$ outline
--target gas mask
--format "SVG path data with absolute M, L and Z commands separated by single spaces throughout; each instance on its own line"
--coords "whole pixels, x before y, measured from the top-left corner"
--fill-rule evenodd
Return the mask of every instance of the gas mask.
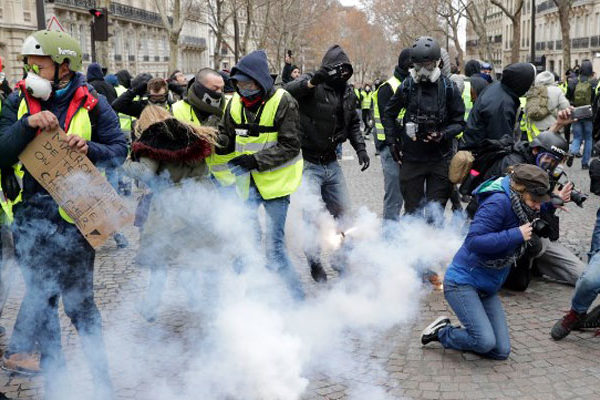
M 43 78 L 34 72 L 33 71 L 29 71 L 25 80 L 25 85 L 28 92 L 31 96 L 46 102 L 51 96 L 53 91 L 52 83 L 48 80 Z
M 410 71 L 411 75 L 416 82 L 429 81 L 433 83 L 437 81 L 441 75 L 441 71 L 437 65 L 437 61 L 430 61 L 426 62 L 420 63 L 415 63 L 413 68 Z

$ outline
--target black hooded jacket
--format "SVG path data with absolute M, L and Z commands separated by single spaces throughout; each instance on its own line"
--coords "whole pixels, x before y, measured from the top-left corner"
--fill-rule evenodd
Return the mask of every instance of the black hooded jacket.
M 336 160 L 335 149 L 337 144 L 349 139 L 351 144 L 357 153 L 365 150 L 365 144 L 360 129 L 360 120 L 356 112 L 357 100 L 352 87 L 346 84 L 342 90 L 337 90 L 327 83 L 321 84 L 313 88 L 308 88 L 308 83 L 314 74 L 308 73 L 285 85 L 284 88 L 297 99 L 300 107 L 300 124 L 302 135 L 302 150 L 304 159 L 313 163 L 326 163 Z M 342 63 L 350 65 L 349 58 L 340 46 L 334 44 L 326 53 L 322 61 L 322 66 L 329 67 Z
M 91 63 L 87 70 L 87 82 L 94 87 L 97 92 L 105 96 L 110 104 L 117 98 L 117 93 L 113 86 L 104 80 L 104 76 L 100 64 L 96 63 Z
M 484 139 L 499 139 L 506 135 L 512 136 L 517 117 L 516 113 L 520 105 L 519 98 L 525 94 L 533 83 L 535 78 L 535 69 L 533 65 L 528 63 L 516 63 L 508 66 L 504 69 L 502 79 L 489 85 L 481 93 L 475 102 L 469 115 L 461 144 L 462 148 L 476 151 Z

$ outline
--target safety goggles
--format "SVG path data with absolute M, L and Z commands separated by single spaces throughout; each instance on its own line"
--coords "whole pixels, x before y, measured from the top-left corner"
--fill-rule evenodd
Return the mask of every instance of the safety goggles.
M 166 102 L 168 97 L 167 94 L 161 94 L 157 95 L 152 94 L 148 95 L 148 100 L 152 103 L 162 103 Z
M 414 63 L 414 66 L 416 70 L 421 70 L 419 69 L 424 68 L 430 71 L 432 71 L 436 66 L 436 61 L 428 61 L 424 62 L 418 62 Z
M 551 171 L 562 161 L 562 157 L 560 157 L 552 153 L 547 152 L 543 152 L 538 154 L 536 158 L 536 164 L 541 168 L 547 171 Z
M 32 72 L 38 75 L 39 75 L 41 69 L 39 65 L 35 64 L 24 64 L 23 68 L 25 73 L 26 74 L 30 72 Z

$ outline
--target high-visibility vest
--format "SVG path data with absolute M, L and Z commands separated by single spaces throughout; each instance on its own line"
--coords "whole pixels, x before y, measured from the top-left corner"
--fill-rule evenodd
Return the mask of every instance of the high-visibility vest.
M 364 109 L 369 109 L 371 108 L 372 96 L 372 92 L 370 92 L 362 91 L 362 98 L 361 105 L 361 109 L 366 110 Z
M 122 113 L 118 113 L 118 115 L 120 123 L 121 130 L 126 133 L 130 133 L 132 129 L 132 123 L 135 118 L 131 116 Z M 124 86 L 120 85 L 116 87 L 115 88 L 116 92 L 118 96 L 121 96 L 123 93 L 127 91 L 127 90 Z
M 64 129 L 67 135 L 76 135 L 88 141 L 92 139 L 92 126 L 89 113 L 99 102 L 89 91 L 86 85 L 78 87 L 75 92 L 67 109 L 67 114 L 65 118 Z M 20 119 L 27 114 L 32 115 L 41 111 L 41 105 L 38 100 L 28 95 L 24 85 L 24 81 L 20 81 L 19 86 L 24 96 L 20 103 L 16 119 Z M 74 221 L 63 209 L 59 207 L 59 213 L 64 220 L 70 223 L 74 223 Z
M 235 182 L 235 176 L 229 169 L 227 163 L 235 157 L 235 153 L 231 153 L 224 155 L 217 154 L 214 152 L 208 157 L 205 160 L 210 172 L 219 183 L 223 186 L 232 186 Z M 172 109 L 173 115 L 176 119 L 193 124 L 201 125 L 200 121 L 192 107 L 186 100 L 179 100 L 172 105 Z
M 6 224 L 10 225 L 13 220 L 13 206 L 18 203 L 22 200 L 22 190 L 18 195 L 13 201 L 7 199 L 2 192 L 1 186 L 0 188 L 0 225 Z M 18 179 L 21 180 L 24 174 L 20 163 L 16 163 L 18 164 L 13 165 L 14 172 Z
M 258 125 L 248 124 L 245 118 L 243 105 L 240 96 L 236 93 L 230 103 L 229 112 L 234 124 L 237 133 L 241 133 L 251 128 L 258 130 L 258 136 L 249 136 L 237 134 L 235 139 L 235 156 L 247 154 L 253 154 L 277 145 L 278 141 L 278 128 L 274 126 L 275 118 L 282 97 L 287 92 L 280 88 L 261 106 L 257 113 Z M 303 161 L 300 152 L 297 156 L 282 164 L 266 171 L 253 170 L 248 174 L 236 177 L 236 187 L 238 194 L 245 201 L 249 196 L 250 174 L 262 198 L 266 200 L 278 198 L 289 195 L 296 191 L 302 181 Z
M 464 119 L 467 120 L 471 110 L 473 106 L 473 104 L 471 96 L 471 86 L 470 81 L 466 80 L 465 79 L 464 86 L 462 96 L 465 108 L 465 115 Z
M 528 118 L 526 113 L 523 113 L 522 116 L 520 124 L 520 130 L 526 132 L 527 134 L 528 141 L 530 142 L 537 136 L 541 133 L 540 129 L 535 125 L 535 123 Z
M 559 83 L 558 86 L 563 92 L 565 95 L 567 92 L 568 86 L 567 82 L 561 82 L 563 83 Z
M 382 124 L 379 110 L 378 101 L 378 97 L 379 91 L 385 84 L 390 85 L 393 93 L 395 93 L 399 87 L 401 83 L 399 79 L 393 76 L 378 87 L 376 91 L 373 94 L 373 98 L 374 116 L 377 139 L 380 141 L 385 141 L 385 135 L 384 128 Z M 402 120 L 405 113 L 405 109 L 402 109 L 398 116 L 398 120 Z
M 600 90 L 600 81 L 598 81 L 598 83 L 595 89 L 595 93 L 597 96 Z

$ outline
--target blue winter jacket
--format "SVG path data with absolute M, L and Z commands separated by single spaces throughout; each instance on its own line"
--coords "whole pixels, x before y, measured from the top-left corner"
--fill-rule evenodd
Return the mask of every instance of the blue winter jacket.
M 509 176 L 486 181 L 475 191 L 480 205 L 471 224 L 467 237 L 455 256 L 445 275 L 445 280 L 459 284 L 469 285 L 488 294 L 496 293 L 507 278 L 511 265 L 499 269 L 487 267 L 485 261 L 501 259 L 514 254 L 523 242 L 523 237 L 519 229 L 520 222 L 512 207 L 509 195 Z
M 98 102 L 94 110 L 89 113 L 96 113 L 92 120 L 92 140 L 88 142 L 88 158 L 94 163 L 101 166 L 121 165 L 127 155 L 127 142 L 120 128 L 119 119 L 104 96 L 98 96 Z M 9 167 L 16 163 L 19 155 L 36 134 L 36 129 L 30 127 L 26 117 L 17 120 L 18 109 L 22 97 L 19 91 L 14 91 L 3 103 L 0 118 L 0 167 Z M 84 76 L 80 73 L 76 73 L 70 84 L 57 95 L 54 95 L 48 102 L 41 102 L 42 110 L 48 110 L 57 116 L 60 124 L 63 128 L 68 106 L 77 88 L 87 84 Z M 40 186 L 30 174 L 26 171 L 23 181 L 23 203 L 25 203 L 37 193 L 48 196 L 46 191 Z M 88 85 L 88 90 L 93 91 L 93 87 Z

